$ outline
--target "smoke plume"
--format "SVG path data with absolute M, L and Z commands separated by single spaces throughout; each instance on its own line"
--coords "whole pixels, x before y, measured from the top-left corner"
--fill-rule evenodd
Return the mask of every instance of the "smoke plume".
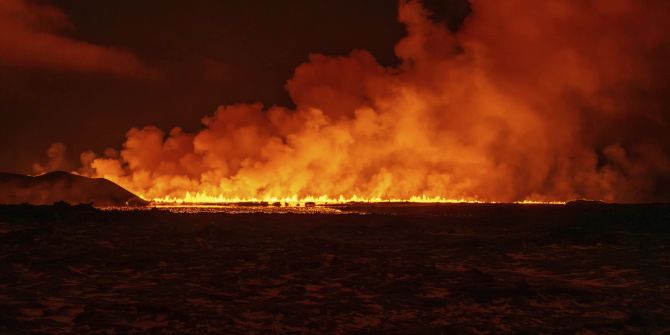
M 259 198 L 295 196 L 366 197 L 404 199 L 417 196 L 493 201 L 595 199 L 624 202 L 670 200 L 670 147 L 668 101 L 666 93 L 670 87 L 670 28 L 666 14 L 670 12 L 670 2 L 622 0 L 548 1 L 515 0 L 501 1 L 472 0 L 472 13 L 456 33 L 434 21 L 419 1 L 400 1 L 398 18 L 406 27 L 407 35 L 396 44 L 396 54 L 401 61 L 397 67 L 382 67 L 368 51 L 356 50 L 341 58 L 315 54 L 297 68 L 286 86 L 297 108 L 275 106 L 266 109 L 260 104 L 238 104 L 219 107 L 213 115 L 202 118 L 203 129 L 192 134 L 175 127 L 167 133 L 153 126 L 130 129 L 120 151 L 110 150 L 101 156 L 88 152 L 82 154 L 82 173 L 110 179 L 147 198 L 184 197 L 186 192 L 226 197 Z
M 63 170 L 67 170 L 71 168 L 66 156 L 66 147 L 64 143 L 58 142 L 53 142 L 50 146 L 46 152 L 47 154 L 47 161 L 45 164 L 37 163 L 33 163 L 33 172 L 37 174 L 41 174 L 54 171 Z
M 77 40 L 63 35 L 61 31 L 72 29 L 73 25 L 65 14 L 57 8 L 42 3 L 25 0 L 0 0 L 0 64 L 9 64 L 29 68 L 52 69 L 56 70 L 99 73 L 128 77 L 149 77 L 154 76 L 151 70 L 146 68 L 136 56 L 126 51 Z

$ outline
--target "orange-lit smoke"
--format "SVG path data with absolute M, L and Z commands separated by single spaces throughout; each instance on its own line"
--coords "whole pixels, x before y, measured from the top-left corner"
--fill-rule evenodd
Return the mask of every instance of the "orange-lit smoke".
M 239 104 L 219 107 L 215 113 L 202 119 L 203 130 L 191 134 L 174 127 L 168 134 L 153 126 L 129 130 L 121 151 L 109 150 L 101 157 L 91 152 L 82 153 L 82 173 L 107 178 L 147 198 L 183 198 L 197 194 L 203 199 L 227 198 L 258 199 L 297 197 L 408 199 L 417 196 L 490 201 L 563 200 L 586 198 L 626 202 L 670 199 L 669 106 L 664 96 L 669 83 L 670 30 L 666 16 L 670 11 L 670 1 L 602 0 L 584 1 L 472 0 L 472 12 L 458 32 L 451 32 L 443 24 L 432 22 L 420 1 L 400 1 L 399 20 L 406 25 L 408 35 L 395 46 L 401 64 L 392 68 L 380 66 L 371 54 L 361 49 L 342 57 L 311 55 L 308 62 L 298 67 L 286 86 L 297 108 L 264 107 L 260 104 Z
M 48 161 L 44 164 L 38 163 L 33 163 L 33 172 L 36 174 L 42 174 L 50 171 L 65 170 L 71 169 L 66 158 L 66 147 L 64 143 L 58 142 L 53 142 L 50 146 L 47 152 Z
M 110 74 L 111 75 L 127 77 L 150 78 L 155 75 L 152 70 L 147 68 L 136 56 L 126 51 L 74 39 L 62 34 L 62 31 L 72 29 L 73 25 L 63 12 L 41 1 L 15 0 L 0 0 L 0 65 L 8 64 L 21 67 Z

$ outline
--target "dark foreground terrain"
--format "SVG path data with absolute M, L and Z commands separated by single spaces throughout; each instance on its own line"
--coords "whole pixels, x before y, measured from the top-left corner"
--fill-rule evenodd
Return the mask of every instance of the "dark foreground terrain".
M 75 333 L 80 334 L 170 333 L 259 334 L 277 333 L 404 334 L 498 333 L 665 334 L 670 333 L 670 207 L 663 205 L 624 206 L 580 204 L 565 206 L 477 205 L 412 205 L 344 206 L 344 214 L 279 214 L 173 213 L 166 211 L 100 211 L 86 207 L 51 207 L 7 206 L 0 208 L 0 334 L 38 333 L 43 334 Z

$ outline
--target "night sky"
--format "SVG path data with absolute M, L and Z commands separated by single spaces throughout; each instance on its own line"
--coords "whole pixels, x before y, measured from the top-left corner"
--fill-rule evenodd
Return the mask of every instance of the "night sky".
M 284 87 L 297 65 L 307 61 L 309 54 L 345 55 L 354 49 L 368 49 L 382 65 L 396 65 L 398 61 L 394 54 L 394 45 L 404 34 L 404 28 L 397 20 L 397 4 L 396 0 L 253 1 L 249 0 L 211 1 L 172 1 L 144 0 L 69 1 L 61 0 L 30 2 L 15 0 L 0 0 L 0 37 L 0 69 L 0 147 L 0 170 L 29 173 L 34 162 L 44 160 L 47 148 L 54 142 L 66 143 L 69 159 L 75 164 L 81 152 L 88 149 L 100 151 L 107 147 L 118 147 L 130 127 L 154 124 L 166 130 L 177 125 L 189 131 L 199 129 L 202 116 L 212 113 L 219 105 L 240 102 L 261 102 L 266 105 L 292 105 Z M 469 12 L 467 1 L 425 1 L 437 20 L 455 30 Z M 131 60 L 128 65 L 85 64 L 96 56 L 81 50 L 70 52 L 68 45 L 84 44 L 88 47 L 111 47 L 116 54 Z M 58 43 L 46 43 L 38 48 L 39 38 L 24 34 L 26 30 L 57 39 Z M 19 14 L 11 11 L 22 5 L 25 10 Z

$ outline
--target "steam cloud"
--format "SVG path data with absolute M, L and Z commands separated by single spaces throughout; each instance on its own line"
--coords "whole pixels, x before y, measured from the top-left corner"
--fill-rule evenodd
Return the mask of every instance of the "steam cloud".
M 408 35 L 395 46 L 401 65 L 389 68 L 379 65 L 371 54 L 359 49 L 344 57 L 311 55 L 308 62 L 298 67 L 286 87 L 297 106 L 295 110 L 275 106 L 265 109 L 261 104 L 239 104 L 219 107 L 215 113 L 202 119 L 203 130 L 191 134 L 174 127 L 168 134 L 153 126 L 130 130 L 121 151 L 110 149 L 102 157 L 90 152 L 82 154 L 83 174 L 108 178 L 147 198 L 182 197 L 187 192 L 229 197 L 314 196 L 404 198 L 420 195 L 495 201 L 593 199 L 628 202 L 670 199 L 670 147 L 668 101 L 666 94 L 670 85 L 669 1 L 599 0 L 586 1 L 472 0 L 472 13 L 456 33 L 433 21 L 419 1 L 400 1 L 399 20 L 406 25 Z

